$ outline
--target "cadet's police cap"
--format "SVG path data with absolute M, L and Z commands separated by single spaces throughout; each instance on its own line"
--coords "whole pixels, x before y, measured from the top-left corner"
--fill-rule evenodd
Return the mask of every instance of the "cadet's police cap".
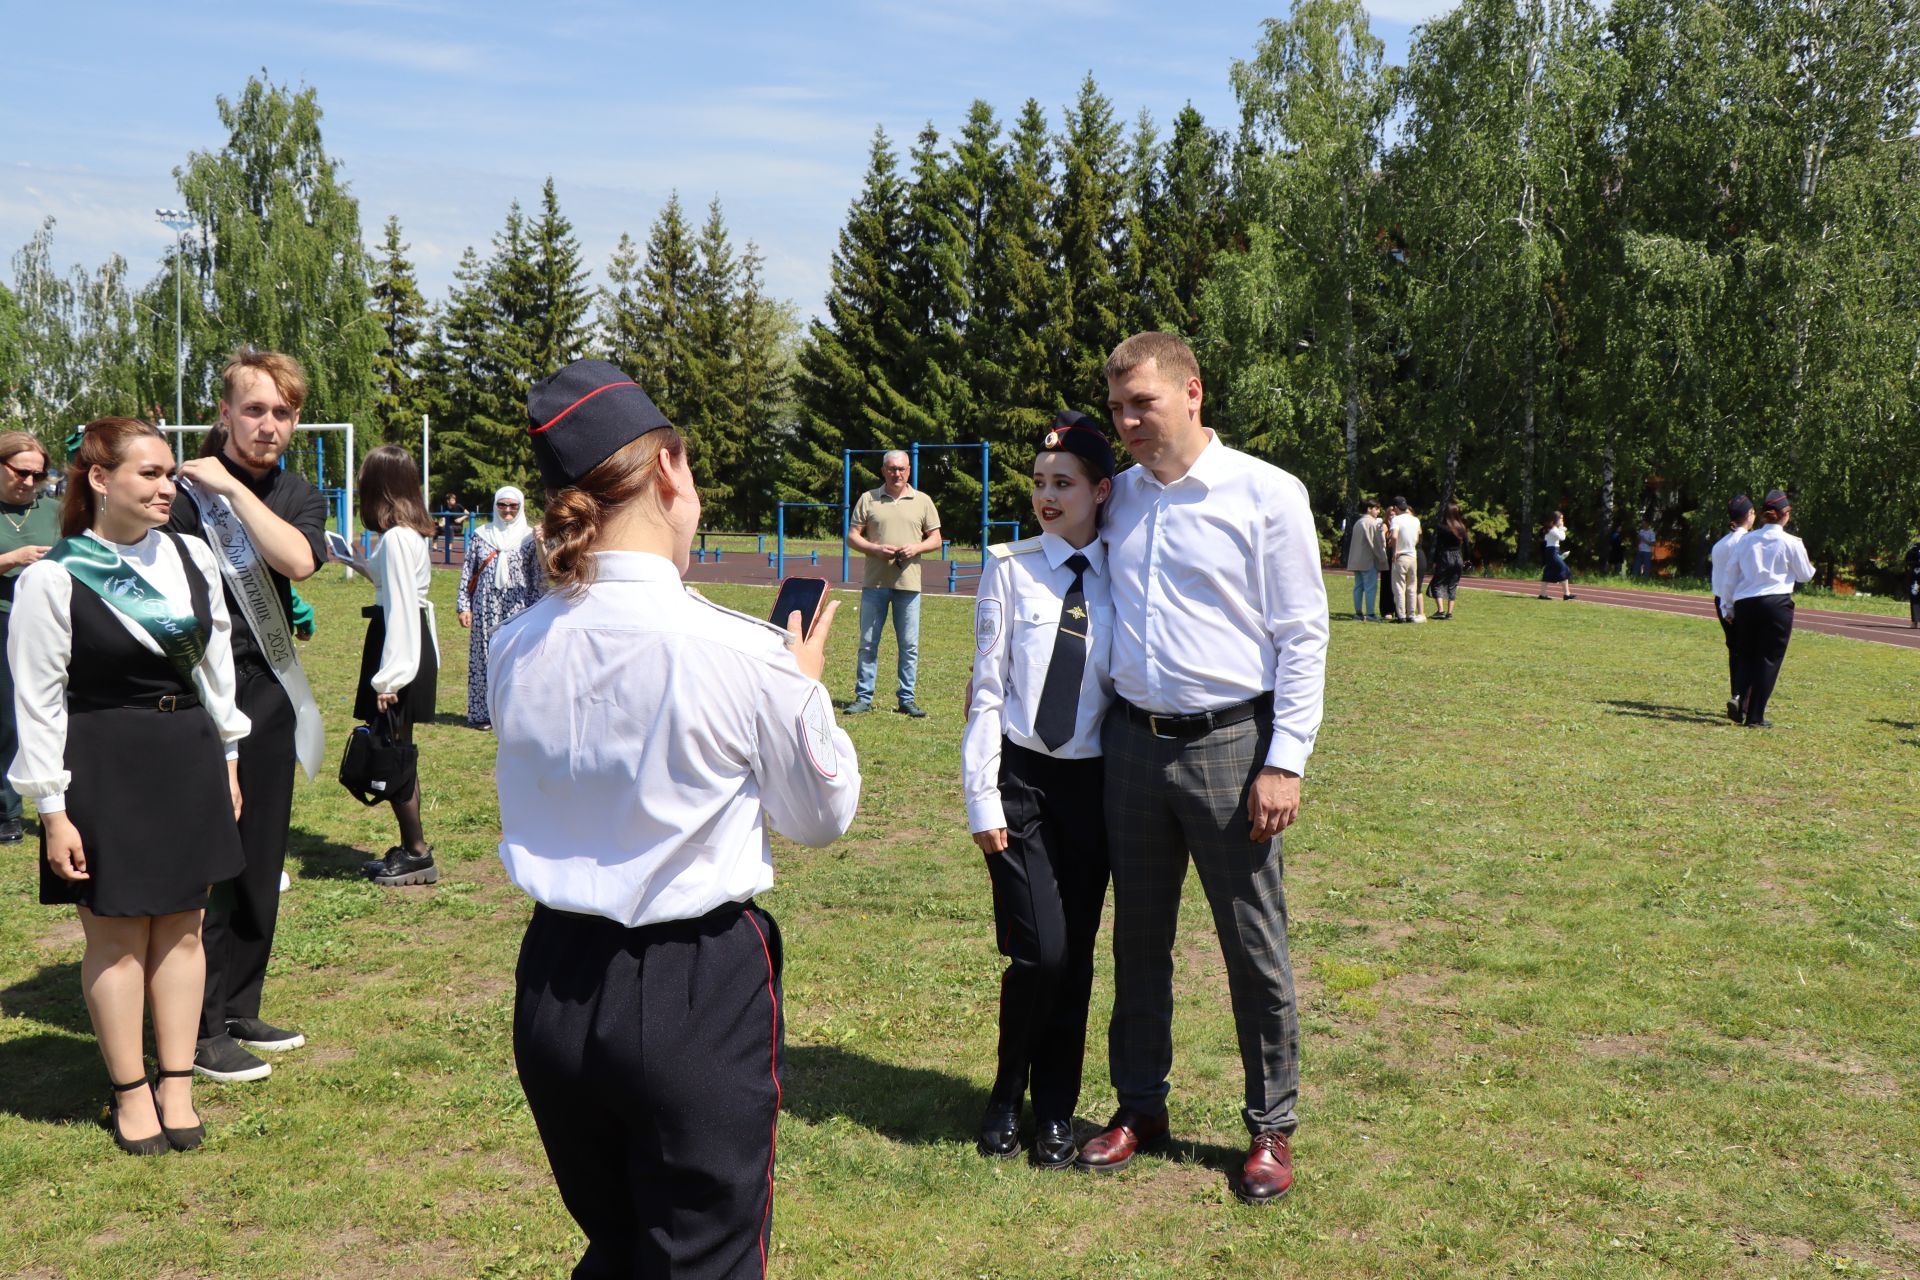
M 1791 500 L 1786 493 L 1775 488 L 1767 493 L 1764 500 L 1764 505 L 1767 510 L 1777 513 L 1788 510 L 1791 506 Z
M 1114 453 L 1105 431 L 1097 421 L 1077 411 L 1064 410 L 1058 413 L 1052 426 L 1043 433 L 1036 444 L 1036 452 L 1059 451 L 1072 453 L 1089 463 L 1098 477 L 1111 478 L 1115 471 Z
M 673 426 L 638 385 L 616 366 L 604 361 L 582 358 L 530 387 L 527 403 L 531 439 L 544 484 L 551 490 L 573 485 L 625 445 L 654 430 Z
M 1743 520 L 1753 509 L 1753 505 L 1749 497 L 1745 495 L 1737 495 L 1729 501 L 1728 510 L 1730 520 L 1736 521 Z

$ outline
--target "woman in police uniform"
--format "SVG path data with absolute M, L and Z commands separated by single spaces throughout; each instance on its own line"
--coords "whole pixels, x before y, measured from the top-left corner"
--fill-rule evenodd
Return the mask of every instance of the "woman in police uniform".
M 1030 1160 L 1040 1168 L 1067 1168 L 1077 1155 L 1071 1124 L 1080 1089 L 1096 935 L 1109 879 L 1102 797 L 1101 724 L 1113 696 L 1107 661 L 1112 610 L 1104 552 L 1097 533 L 1100 510 L 1111 491 L 1115 459 L 1103 429 L 1087 416 L 1066 410 L 1037 443 L 1033 504 L 1043 532 L 1034 538 L 991 548 L 976 596 L 974 669 L 963 749 L 963 778 L 973 839 L 986 858 L 994 892 L 997 943 L 1008 964 L 1002 979 L 997 1073 L 976 1141 L 981 1154 L 1005 1158 L 1018 1153 L 1022 1102 L 1031 1088 L 1036 1124 Z
M 819 681 L 834 602 L 803 637 L 709 604 L 681 584 L 701 508 L 682 439 L 641 389 L 611 364 L 578 360 L 529 391 L 532 444 L 549 494 L 544 524 L 551 592 L 495 634 L 487 702 L 497 737 L 502 860 L 512 881 L 536 900 L 516 971 L 515 1062 L 563 1199 L 589 1241 L 574 1276 L 763 1277 L 768 1247 L 782 1034 L 779 930 L 753 898 L 773 884 L 767 821 L 791 839 L 817 848 L 847 831 L 861 788 L 855 754 Z

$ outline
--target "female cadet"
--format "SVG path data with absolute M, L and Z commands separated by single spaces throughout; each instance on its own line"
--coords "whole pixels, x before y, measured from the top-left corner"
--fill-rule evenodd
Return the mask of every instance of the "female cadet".
M 524 516 L 524 494 L 515 486 L 503 486 L 494 496 L 492 521 L 476 530 L 456 601 L 459 624 L 470 629 L 467 723 L 477 729 L 491 728 L 487 718 L 488 650 L 496 630 L 540 597 L 544 587 L 544 574 L 539 562 L 539 543 L 533 536 Z
M 18 576 L 7 640 L 20 742 L 8 778 L 38 809 L 42 823 L 41 902 L 76 904 L 85 936 L 81 984 L 114 1092 L 113 1135 L 121 1150 L 141 1156 L 197 1146 L 205 1135 L 192 1103 L 191 1082 L 205 978 L 200 926 L 211 883 L 237 876 L 244 863 L 238 831 L 237 744 L 252 726 L 236 706 L 229 623 L 216 561 L 204 541 L 158 530 L 171 514 L 174 460 L 160 432 L 137 419 L 109 418 L 90 423 L 70 463 L 58 544 Z M 159 1079 L 157 1098 L 149 1091 L 143 1056 L 143 996 L 150 1002 Z
M 773 883 L 767 822 L 802 845 L 824 846 L 847 831 L 861 782 L 851 742 L 836 725 L 821 675 L 834 601 L 804 637 L 709 604 L 681 584 L 701 508 L 683 440 L 640 388 L 607 362 L 583 360 L 534 385 L 528 398 L 532 443 L 548 493 L 544 530 L 552 591 L 496 634 L 488 706 L 496 734 L 502 860 L 512 881 L 536 900 L 516 970 L 515 1062 L 564 1202 L 589 1241 L 575 1276 L 763 1277 L 767 1261 L 782 1038 L 779 931 L 753 898 Z
M 1561 585 L 1563 601 L 1576 599 L 1571 587 L 1572 572 L 1564 557 L 1563 546 L 1569 537 L 1564 512 L 1555 510 L 1543 535 L 1544 564 L 1538 598 L 1549 599 L 1548 585 L 1557 583 Z
M 365 527 L 381 535 L 366 564 L 376 587 L 376 603 L 362 611 L 368 620 L 353 716 L 367 723 L 391 714 L 399 739 L 411 742 L 415 722 L 433 719 L 438 668 L 437 626 L 428 593 L 431 579 L 430 538 L 433 526 L 422 499 L 421 477 L 409 452 L 400 446 L 383 445 L 369 452 L 361 467 L 357 499 Z M 387 887 L 437 883 L 437 868 L 422 826 L 420 786 L 417 780 L 409 796 L 391 800 L 400 842 L 361 869 L 375 884 Z
M 1760 525 L 1740 539 L 1727 558 L 1726 597 L 1720 601 L 1721 616 L 1732 623 L 1737 654 L 1736 684 L 1740 717 L 1749 728 L 1772 728 L 1765 714 L 1793 631 L 1793 587 L 1814 577 L 1814 569 L 1802 540 L 1785 530 L 1793 512 L 1789 496 L 1780 490 L 1770 490 L 1763 501 Z
M 963 748 L 963 779 L 973 840 L 986 856 L 993 887 L 998 948 L 1009 961 L 1002 980 L 997 1074 L 979 1129 L 976 1148 L 984 1155 L 1006 1158 L 1018 1153 L 1021 1106 L 1030 1087 L 1037 1124 L 1030 1159 L 1042 1169 L 1069 1168 L 1078 1154 L 1071 1126 L 1080 1088 L 1097 928 L 1109 879 L 1102 797 L 1101 722 L 1112 697 L 1107 658 L 1112 611 L 1103 547 L 1096 536 L 1101 508 L 1111 492 L 1114 456 L 1103 429 L 1087 416 L 1066 410 L 1039 442 L 1034 465 L 1034 509 L 1043 530 L 1038 537 L 992 548 L 976 594 L 974 671 Z

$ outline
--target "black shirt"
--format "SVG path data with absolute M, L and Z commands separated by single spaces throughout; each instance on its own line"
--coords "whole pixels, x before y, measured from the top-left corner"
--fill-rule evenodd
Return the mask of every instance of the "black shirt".
M 308 541 L 316 565 L 324 564 L 328 557 L 325 536 L 327 510 L 325 498 L 311 482 L 294 472 L 275 467 L 258 480 L 223 453 L 218 455 L 220 462 L 274 514 L 295 527 Z M 269 667 L 230 585 L 224 589 L 228 609 L 233 618 L 232 643 L 236 675 L 242 677 L 267 671 Z M 165 528 L 204 537 L 200 513 L 192 498 L 175 502 Z M 287 577 L 266 564 L 283 618 L 291 627 L 291 584 Z

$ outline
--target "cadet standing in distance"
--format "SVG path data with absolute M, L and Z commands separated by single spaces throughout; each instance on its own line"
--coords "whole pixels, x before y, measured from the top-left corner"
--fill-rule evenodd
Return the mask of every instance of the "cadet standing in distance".
M 1778 489 L 1765 495 L 1761 526 L 1741 539 L 1731 554 L 1725 596 L 1720 603 L 1721 616 L 1732 620 L 1738 653 L 1739 708 L 1747 728 L 1772 728 L 1765 714 L 1790 639 L 1794 607 L 1792 595 L 1794 584 L 1810 580 L 1815 572 L 1802 540 L 1785 531 L 1792 510 L 1790 498 Z
M 1111 493 L 1115 457 L 1102 427 L 1085 415 L 1065 410 L 1038 443 L 1032 504 L 1043 530 L 1040 536 L 991 548 L 976 596 L 974 668 L 962 752 L 970 831 L 986 859 L 993 886 L 997 944 L 1009 963 L 1002 977 L 997 1078 L 980 1124 L 976 1147 L 985 1156 L 1008 1157 L 1018 1153 L 1021 1105 L 1031 1086 L 1036 1124 L 1031 1159 L 1041 1169 L 1069 1168 L 1077 1155 L 1071 1123 L 1080 1092 L 1097 932 L 1109 878 L 1103 806 L 1101 723 L 1113 696 L 1108 664 L 1113 608 L 1098 529 L 1100 511 Z
M 488 712 L 496 731 L 502 860 L 512 881 L 536 900 L 517 968 L 513 1043 L 517 1068 L 564 1202 L 589 1240 L 575 1277 L 764 1277 L 770 1229 L 782 1041 L 780 933 L 753 897 L 773 884 L 768 822 L 795 841 L 818 848 L 845 834 L 861 792 L 856 757 L 819 679 L 836 602 L 828 603 L 806 637 L 709 604 L 682 585 L 701 508 L 683 440 L 640 388 L 610 363 L 585 359 L 534 385 L 527 398 L 533 446 L 548 492 L 544 529 L 553 591 L 499 630 L 493 643 Z
M 1727 706 L 1728 718 L 1738 724 L 1742 720 L 1740 670 L 1735 634 L 1729 615 L 1732 607 L 1723 608 L 1722 601 L 1728 601 L 1732 553 L 1743 537 L 1753 528 L 1755 517 L 1753 504 L 1746 495 L 1738 495 L 1729 501 L 1729 532 L 1714 544 L 1709 553 L 1711 579 L 1716 619 L 1721 627 L 1728 654 L 1730 690 Z

